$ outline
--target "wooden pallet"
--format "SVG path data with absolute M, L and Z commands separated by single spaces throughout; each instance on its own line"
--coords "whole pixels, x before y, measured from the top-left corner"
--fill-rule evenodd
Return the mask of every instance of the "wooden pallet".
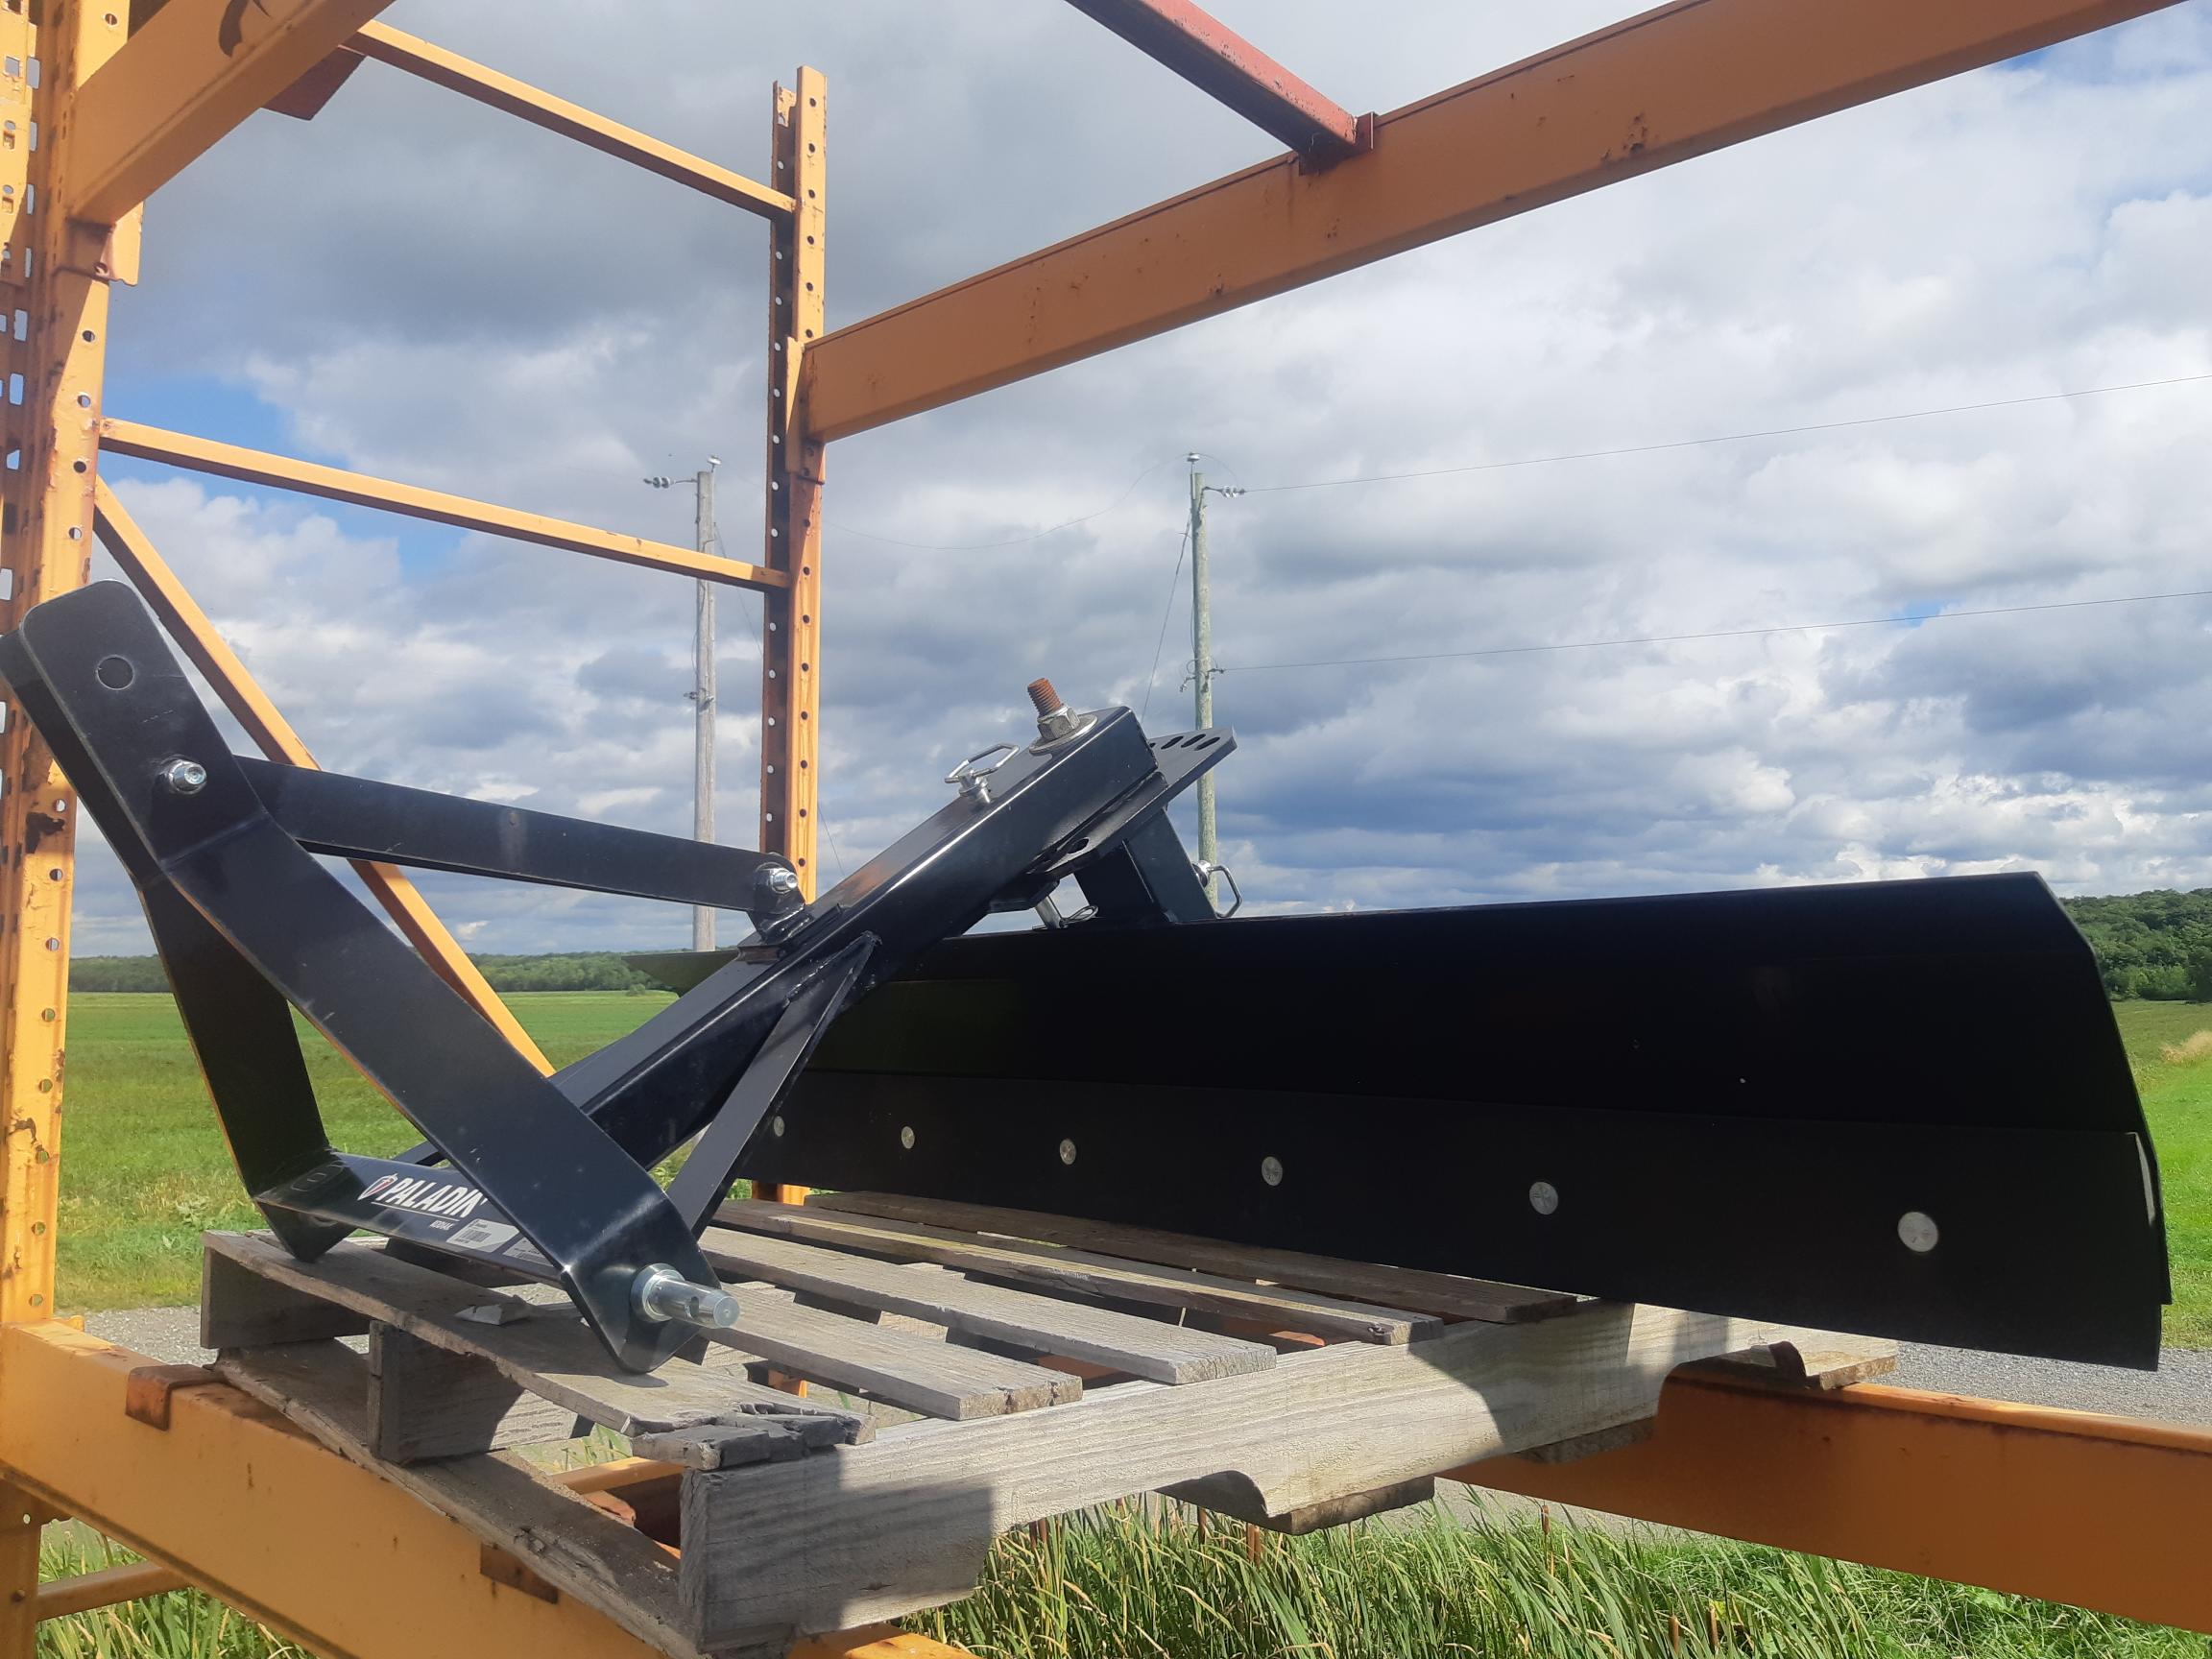
M 967 1595 L 997 1534 L 1022 1523 L 1155 1490 L 1278 1529 L 1303 1530 L 1426 1499 L 1438 1472 L 1501 1453 L 1580 1455 L 1639 1432 L 1674 1367 L 1725 1355 L 1796 1381 L 1857 1380 L 1892 1363 L 1893 1345 L 1719 1316 L 1583 1301 L 1554 1293 L 1051 1216 L 876 1194 L 835 1194 L 799 1206 L 726 1205 L 702 1245 L 739 1300 L 740 1323 L 646 1378 L 616 1369 L 565 1300 L 540 1286 L 486 1287 L 356 1243 L 302 1264 L 262 1236 L 207 1236 L 203 1334 L 225 1377 L 479 1534 L 489 1573 L 539 1594 L 575 1596 L 681 1659 L 894 1618 Z M 588 1495 L 520 1449 L 569 1440 L 594 1425 L 626 1438 L 633 1454 Z M 770 1379 L 809 1382 L 804 1399 Z

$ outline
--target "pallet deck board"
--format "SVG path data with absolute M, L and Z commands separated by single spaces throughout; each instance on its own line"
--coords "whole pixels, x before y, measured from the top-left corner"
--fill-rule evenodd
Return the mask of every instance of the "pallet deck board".
M 964 1420 L 1063 1404 L 1081 1396 L 1081 1380 L 1036 1364 L 976 1351 L 902 1330 L 801 1306 L 778 1295 L 750 1295 L 738 1289 L 739 1320 L 732 1330 L 711 1334 L 714 1339 L 776 1363 L 781 1370 L 836 1387 L 862 1390 L 889 1404 L 935 1417 Z
M 1363 1301 L 1450 1318 L 1503 1322 L 1551 1316 L 1581 1301 L 1573 1295 L 1426 1270 L 1356 1262 L 1293 1250 L 1246 1245 L 1162 1230 L 985 1205 L 878 1192 L 818 1192 L 807 1197 L 807 1207 L 1088 1250 L 1105 1256 L 1187 1268 Z
M 853 1304 L 903 1314 L 1047 1355 L 1066 1355 L 1165 1383 L 1190 1383 L 1269 1368 L 1276 1362 L 1274 1351 L 1264 1345 L 1034 1293 L 973 1282 L 958 1274 L 896 1265 L 799 1241 L 710 1226 L 701 1238 L 702 1251 L 719 1273 L 757 1279 Z
M 854 1439 L 868 1432 L 859 1417 L 816 1407 L 732 1373 L 674 1359 L 647 1378 L 622 1371 L 566 1305 L 541 1309 L 513 1323 L 493 1324 L 461 1317 L 497 1294 L 357 1244 L 341 1243 L 313 1262 L 299 1262 L 274 1243 L 244 1235 L 208 1234 L 206 1247 L 263 1278 L 354 1310 L 434 1346 L 485 1359 L 530 1392 L 625 1436 L 706 1425 L 754 1414 L 818 1414 L 841 1418 Z
M 434 1504 L 564 1591 L 619 1600 L 625 1573 L 640 1586 L 620 1621 L 678 1658 L 788 1646 L 791 1638 L 911 1614 L 971 1593 L 994 1539 L 1012 1526 L 1154 1491 L 1285 1531 L 1308 1530 L 1420 1501 L 1437 1474 L 1504 1453 L 1578 1457 L 1645 1431 L 1670 1372 L 1711 1359 L 1799 1387 L 1858 1379 L 1893 1364 L 1894 1345 L 1751 1320 L 1514 1291 L 1455 1293 L 1456 1310 L 1490 1305 L 1499 1318 L 1398 1310 L 1435 1300 L 1434 1280 L 1354 1262 L 1306 1276 L 1366 1286 L 1368 1299 L 1286 1289 L 1266 1279 L 1285 1252 L 1246 1252 L 1197 1270 L 1144 1261 L 1156 1236 L 1083 1222 L 1081 1250 L 929 1222 L 748 1203 L 700 1242 L 739 1301 L 739 1324 L 644 1379 L 617 1370 L 568 1306 L 532 1286 L 509 1297 L 355 1245 L 301 1264 L 262 1238 L 209 1234 L 210 1327 L 261 1334 L 278 1345 L 225 1352 L 223 1373 Z M 662 1483 L 655 1535 L 681 1543 L 680 1562 L 622 1523 L 627 1509 L 516 1488 L 552 1480 L 499 1446 L 573 1430 L 572 1410 L 631 1435 L 633 1452 L 682 1471 Z M 923 1416 L 884 1429 L 749 1382 L 748 1363 L 869 1394 Z M 1308 1332 L 1288 1352 L 1154 1313 Z M 287 1339 L 361 1322 L 371 1330 L 373 1363 L 328 1337 Z M 568 1528 L 549 1557 L 519 1515 Z M 991 1211 L 963 1219 L 1051 1231 L 1049 1221 Z M 1142 1280 L 1147 1299 L 1135 1312 L 1098 1304 Z M 505 1322 L 461 1317 L 495 1297 Z
M 1345 1340 L 1399 1343 L 1432 1334 L 1443 1327 L 1436 1316 L 1178 1267 L 1148 1266 L 1132 1260 L 1006 1238 L 988 1238 L 927 1223 L 826 1213 L 819 1208 L 743 1200 L 721 1207 L 715 1218 L 724 1226 L 942 1265 L 1047 1290 L 1198 1310 Z
M 1274 1369 L 1176 1389 L 1131 1382 L 1061 1407 L 968 1424 L 918 1423 L 884 1431 L 872 1444 L 731 1476 L 689 1476 L 684 1489 L 682 1582 L 695 1635 L 710 1647 L 903 1616 L 966 1595 L 974 1585 L 993 1539 L 1015 1525 L 1225 1472 L 1242 1478 L 1266 1514 L 1284 1516 L 1489 1457 L 1650 1417 L 1667 1375 L 1682 1362 L 1803 1334 L 1791 1328 L 1660 1309 L 1593 1302 L 1561 1318 L 1506 1325 L 1469 1322 L 1410 1347 L 1345 1342 L 1285 1357 Z

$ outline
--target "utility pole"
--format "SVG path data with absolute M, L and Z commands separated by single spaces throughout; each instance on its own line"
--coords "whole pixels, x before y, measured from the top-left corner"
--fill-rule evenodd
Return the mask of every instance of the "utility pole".
M 1200 455 L 1192 451 L 1186 457 L 1190 466 L 1190 535 L 1192 580 L 1192 668 L 1195 725 L 1200 730 L 1212 727 L 1213 713 L 1210 598 L 1206 512 L 1207 488 L 1203 474 L 1196 469 Z M 1216 813 L 1213 773 L 1209 771 L 1200 777 L 1197 786 L 1198 838 L 1197 857 L 1210 904 L 1216 901 L 1216 881 L 1212 870 L 1216 858 Z
M 696 582 L 694 661 L 695 738 L 694 743 L 694 839 L 710 844 L 714 839 L 716 664 L 715 660 L 715 585 L 704 578 Z M 714 469 L 711 465 L 696 473 L 696 544 L 703 554 L 712 554 L 714 537 Z M 715 948 L 715 910 L 709 905 L 693 907 L 693 950 L 706 951 Z
M 703 578 L 695 584 L 694 685 L 689 696 L 694 703 L 694 838 L 707 843 L 714 840 L 714 731 L 717 691 L 715 659 L 715 584 Z M 700 552 L 711 554 L 715 538 L 714 477 L 720 457 L 709 456 L 708 466 L 695 473 L 695 541 Z M 715 910 L 709 905 L 693 907 L 692 950 L 710 950 L 715 948 Z M 659 489 L 674 488 L 678 481 L 662 475 L 644 479 L 648 486 Z

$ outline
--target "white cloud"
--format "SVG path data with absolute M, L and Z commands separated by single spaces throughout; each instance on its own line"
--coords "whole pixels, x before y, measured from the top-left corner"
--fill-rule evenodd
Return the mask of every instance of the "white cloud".
M 2082 890 L 2212 883 L 2205 601 L 1616 648 L 1258 672 L 1257 665 L 1661 636 L 2203 589 L 2212 383 L 1595 460 L 1243 497 L 1214 509 L 1218 705 L 1244 743 L 1220 775 L 1225 847 L 1257 908 L 1404 904 L 2033 867 Z M 937 804 L 945 767 L 1017 721 L 1022 682 L 1045 671 L 1078 697 L 1142 699 L 1183 516 L 1182 450 L 1200 447 L 1214 477 L 1254 486 L 1527 459 L 2212 373 L 2200 274 L 2212 266 L 2212 191 L 2198 138 L 2212 91 L 2212 9 L 2200 0 L 2037 60 L 1937 84 L 1583 198 L 836 446 L 830 462 L 824 814 L 849 865 Z M 752 221 L 370 65 L 310 127 L 260 116 L 152 204 L 146 288 L 117 305 L 117 415 L 135 375 L 222 377 L 281 409 L 298 447 L 370 470 L 683 541 L 689 504 L 636 482 L 722 453 L 724 542 L 741 558 L 755 541 L 762 239 Z M 462 12 L 401 5 L 393 19 L 744 168 L 761 154 L 767 78 L 804 56 L 831 76 L 831 321 L 834 325 L 1264 155 L 1265 143 L 1070 10 L 872 4 L 773 14 L 677 3 L 624 13 L 629 51 L 607 53 L 610 6 L 491 0 Z M 362 520 L 175 481 L 125 488 L 134 508 L 327 762 L 406 781 L 676 830 L 688 821 L 687 584 L 527 546 L 359 530 Z M 1604 7 L 1400 7 L 1389 30 L 1354 29 L 1336 5 L 1250 2 L 1224 14 L 1355 108 L 1386 108 L 1607 19 Z M 679 939 L 681 913 L 526 889 L 429 883 L 484 949 Z M 750 823 L 747 600 L 726 605 L 724 825 Z M 87 880 L 81 949 L 137 948 L 113 877 Z M 1150 703 L 1155 726 L 1183 719 L 1179 604 Z

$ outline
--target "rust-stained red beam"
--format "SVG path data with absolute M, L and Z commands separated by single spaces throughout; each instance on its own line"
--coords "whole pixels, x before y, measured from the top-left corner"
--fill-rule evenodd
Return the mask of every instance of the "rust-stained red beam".
M 1379 118 L 1375 148 L 1322 173 L 1304 172 L 1288 157 L 1242 171 L 823 337 L 805 353 L 805 427 L 817 439 L 844 437 L 1212 316 L 1383 257 L 1778 130 L 2159 10 L 2176 0 L 1679 0 Z
M 1363 123 L 1189 0 L 1069 0 L 1078 10 L 1276 138 L 1313 166 L 1326 166 L 1352 155 L 1372 140 L 1372 118 Z

